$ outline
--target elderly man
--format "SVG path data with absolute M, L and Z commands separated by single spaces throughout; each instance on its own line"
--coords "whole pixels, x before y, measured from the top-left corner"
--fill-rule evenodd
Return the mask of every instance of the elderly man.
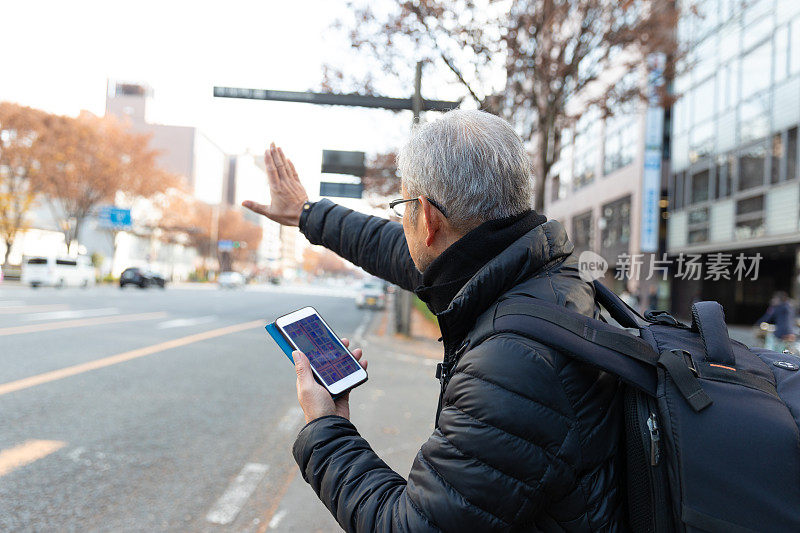
M 534 306 L 541 299 L 592 316 L 595 312 L 592 286 L 581 280 L 565 229 L 532 210 L 532 171 L 521 140 L 504 120 L 484 112 L 456 110 L 416 129 L 398 156 L 403 198 L 392 203 L 403 224 L 358 213 L 325 200 L 310 204 L 292 163 L 273 144 L 266 156 L 272 205 L 245 202 L 244 206 L 282 224 L 298 226 L 311 243 L 323 245 L 375 275 L 416 293 L 438 317 L 444 344 L 444 360 L 440 370 L 441 391 L 434 432 L 417 454 L 407 480 L 388 468 L 350 422 L 346 397 L 335 401 L 314 381 L 307 358 L 296 351 L 297 393 L 307 422 L 294 443 L 294 456 L 306 480 L 346 531 L 611 531 L 625 528 L 621 474 L 623 465 L 619 456 L 622 416 L 616 379 L 512 331 L 494 329 L 495 312 L 510 303 Z

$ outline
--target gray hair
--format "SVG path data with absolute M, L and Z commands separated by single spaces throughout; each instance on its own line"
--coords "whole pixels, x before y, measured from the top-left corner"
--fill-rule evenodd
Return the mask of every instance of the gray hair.
M 452 110 L 434 121 L 415 128 L 406 144 L 399 151 L 397 162 L 402 181 L 410 197 L 427 196 L 444 207 L 449 221 L 458 229 L 470 230 L 484 221 L 516 215 L 530 208 L 532 203 L 533 185 L 532 164 L 520 138 L 506 121 L 494 115 L 479 110 Z

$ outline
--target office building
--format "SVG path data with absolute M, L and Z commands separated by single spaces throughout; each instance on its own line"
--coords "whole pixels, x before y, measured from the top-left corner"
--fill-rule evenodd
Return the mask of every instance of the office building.
M 800 248 L 800 165 L 798 158 L 798 127 L 800 123 L 800 3 L 796 0 L 710 0 L 695 2 L 699 17 L 686 8 L 678 26 L 679 40 L 689 53 L 674 82 L 674 92 L 680 97 L 672 108 L 671 159 L 667 251 L 674 262 L 685 262 L 692 256 L 705 268 L 699 275 L 687 276 L 677 268 L 672 288 L 672 303 L 674 308 L 686 308 L 696 299 L 716 299 L 724 305 L 730 322 L 751 323 L 763 312 L 773 291 L 782 290 L 798 297 L 798 255 Z M 713 272 L 709 266 L 713 263 L 727 267 Z

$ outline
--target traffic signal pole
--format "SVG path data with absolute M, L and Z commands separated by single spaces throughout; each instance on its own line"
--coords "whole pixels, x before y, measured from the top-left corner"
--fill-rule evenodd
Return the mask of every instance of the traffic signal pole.
M 394 304 L 395 320 L 395 332 L 405 335 L 410 335 L 411 331 L 411 312 L 414 296 L 411 292 L 400 289 L 395 292 Z M 423 104 L 421 94 L 422 62 L 416 64 L 414 88 L 414 93 L 412 97 L 412 107 L 413 117 L 412 128 L 419 123 Z
M 352 94 L 338 94 L 307 92 L 299 92 L 214 86 L 213 93 L 215 97 L 293 102 L 321 105 L 334 105 L 395 110 L 411 110 L 413 114 L 413 126 L 420 122 L 421 111 L 448 111 L 458 107 L 462 101 L 424 100 L 421 95 L 422 62 L 417 62 L 415 74 L 414 93 L 410 99 L 394 98 L 379 96 Z M 409 291 L 397 290 L 395 296 L 395 324 L 397 332 L 406 335 L 410 334 L 411 311 L 413 296 Z

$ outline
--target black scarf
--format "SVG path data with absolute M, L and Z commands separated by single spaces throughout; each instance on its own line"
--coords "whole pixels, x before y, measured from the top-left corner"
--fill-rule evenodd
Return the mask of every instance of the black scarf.
M 517 215 L 488 221 L 472 230 L 445 250 L 440 256 L 435 259 L 423 273 L 421 286 L 414 291 L 428 306 L 434 314 L 438 314 L 447 309 L 451 301 L 462 287 L 487 263 L 515 241 L 536 227 L 546 222 L 547 218 L 530 209 Z

